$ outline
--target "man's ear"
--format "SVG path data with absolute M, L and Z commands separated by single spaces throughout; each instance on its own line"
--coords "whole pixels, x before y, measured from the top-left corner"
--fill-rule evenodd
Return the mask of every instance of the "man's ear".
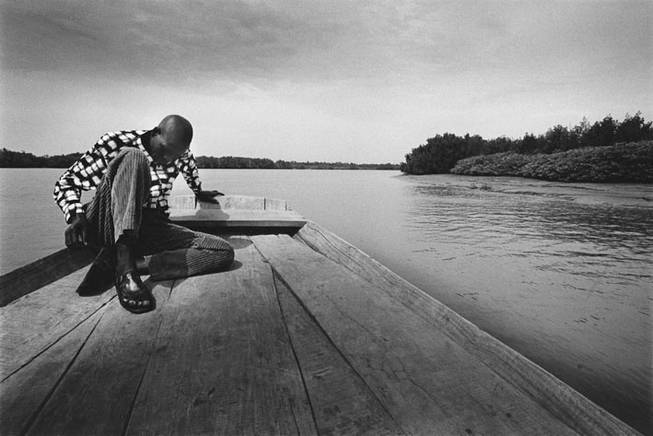
M 153 128 L 152 131 L 152 135 L 157 135 L 161 134 L 161 130 L 160 127 L 156 126 L 158 127 Z

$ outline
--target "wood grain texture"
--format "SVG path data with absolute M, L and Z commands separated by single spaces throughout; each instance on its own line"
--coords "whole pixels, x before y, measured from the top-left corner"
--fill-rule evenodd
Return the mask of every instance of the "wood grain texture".
M 175 196 L 170 201 L 170 219 L 177 223 L 193 228 L 201 227 L 205 229 L 264 228 L 300 228 L 307 222 L 303 217 L 289 208 L 286 201 L 277 199 L 269 199 L 262 197 L 238 196 L 227 196 L 217 197 L 219 204 L 215 204 L 204 202 L 196 202 L 194 196 Z
M 108 302 L 115 294 L 110 292 L 90 297 L 80 297 L 75 290 L 86 272 L 86 268 L 67 276 L 15 301 L 0 309 L 0 380 L 4 379 L 68 333 Z
M 275 210 L 231 210 L 211 209 L 198 211 L 190 210 L 177 210 L 171 213 L 170 217 L 172 221 L 178 224 L 188 226 L 199 224 L 215 228 L 237 228 L 260 227 L 293 227 L 300 228 L 307 222 L 302 216 L 293 211 Z
M 159 310 L 139 315 L 131 314 L 121 307 L 116 298 L 110 303 L 97 326 L 86 342 L 74 361 L 62 378 L 28 430 L 26 434 L 41 435 L 65 435 L 122 434 L 130 416 L 133 401 L 153 350 L 161 318 L 161 308 L 165 306 L 173 282 L 159 282 L 153 289 Z
M 339 352 L 283 283 L 275 281 L 281 308 L 303 376 L 311 402 L 320 435 L 340 435 L 344 434 L 369 435 L 395 435 L 404 433 L 372 392 Z
M 504 379 L 533 399 L 557 418 L 581 434 L 604 435 L 637 434 L 634 430 L 540 367 L 474 325 L 450 309 L 344 240 L 315 223 L 309 222 L 294 237 L 316 251 L 341 264 L 362 277 L 408 308 L 441 332 L 462 346 Z
M 315 427 L 307 397 L 282 319 L 275 293 L 271 269 L 263 260 L 252 244 L 241 244 L 236 250 L 236 257 L 243 266 L 232 271 L 189 278 L 174 288 L 171 299 L 165 309 L 156 347 L 143 381 L 127 430 L 127 434 L 264 434 L 316 434 Z
M 92 250 L 88 249 L 82 249 L 72 250 L 64 248 L 52 254 L 1 276 L 0 277 L 0 307 L 5 306 L 11 302 L 42 287 L 54 282 L 89 264 L 94 259 L 94 254 Z
M 42 353 L 37 356 L 29 363 L 0 383 L 0 435 L 15 435 L 24 434 L 59 382 L 81 349 L 101 317 L 104 311 L 100 310 L 87 319 L 60 340 Z
M 522 392 L 502 379 L 467 351 L 439 332 L 412 311 L 354 273 L 286 235 L 278 236 L 252 236 L 257 247 L 361 377 L 405 432 L 419 434 L 463 434 L 467 433 L 500 434 L 575 434 L 571 429 L 551 415 Z

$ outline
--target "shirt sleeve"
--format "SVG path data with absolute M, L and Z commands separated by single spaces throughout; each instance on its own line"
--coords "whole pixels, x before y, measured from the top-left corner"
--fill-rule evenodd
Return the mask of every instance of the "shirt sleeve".
M 61 176 L 55 183 L 53 195 L 56 203 L 61 209 L 64 214 L 66 222 L 70 223 L 74 215 L 80 213 L 84 212 L 81 202 L 81 190 L 87 191 L 94 188 L 99 184 L 104 173 L 107 167 L 107 163 L 117 145 L 111 134 L 105 134 L 99 139 L 97 143 L 69 168 Z
M 201 182 L 199 177 L 199 173 L 194 156 L 189 149 L 180 159 L 180 170 L 187 184 L 192 191 L 197 195 L 201 190 Z

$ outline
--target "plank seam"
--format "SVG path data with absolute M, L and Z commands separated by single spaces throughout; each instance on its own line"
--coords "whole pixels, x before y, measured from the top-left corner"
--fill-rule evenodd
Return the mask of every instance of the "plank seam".
M 288 329 L 286 316 L 281 304 L 278 293 L 275 274 L 271 264 L 270 266 L 275 294 L 275 296 L 280 312 L 286 334 L 288 338 L 290 347 L 299 372 L 303 387 L 309 406 L 315 430 L 318 435 L 320 434 L 317 421 L 316 416 L 307 385 L 292 338 Z M 291 407 L 293 419 L 298 430 L 299 430 L 294 409 Z M 259 249 L 254 245 L 257 250 Z
M 66 375 L 77 359 L 86 344 L 99 324 L 105 313 L 102 313 L 91 330 L 81 345 L 58 379 L 39 406 L 27 422 L 24 429 L 20 434 L 25 435 L 35 423 L 39 415 L 43 410 Z
M 148 356 L 147 361 L 140 377 L 131 402 L 128 415 L 125 422 L 121 435 L 126 436 L 129 426 L 133 413 L 134 407 L 144 379 L 151 362 L 152 352 Z M 162 318 L 161 318 L 157 327 L 157 332 L 154 338 L 154 346 L 156 343 L 162 322 Z
M 114 295 L 106 301 L 95 310 L 72 327 L 60 336 L 54 341 L 41 350 L 33 356 L 27 361 L 19 367 L 14 370 L 1 380 L 0 379 L 0 383 L 5 381 L 21 370 L 32 362 L 41 355 L 57 344 L 74 330 L 93 316 L 97 313 L 105 308 L 115 297 Z
M 335 349 L 338 354 L 351 369 L 361 381 L 373 398 L 377 401 L 379 405 L 387 414 L 398 429 L 404 430 L 395 417 L 377 395 L 358 370 L 353 366 L 351 361 L 347 358 L 324 329 L 315 317 L 306 306 L 289 284 L 272 264 L 269 259 L 265 257 L 258 247 L 254 244 L 255 248 L 270 266 L 273 273 L 273 278 L 275 281 L 275 292 L 277 292 L 277 299 L 281 309 L 281 306 L 276 288 L 276 281 L 277 279 L 284 284 L 302 308 L 324 336 L 331 346 Z M 285 317 L 284 318 L 284 324 L 287 328 Z M 325 257 L 322 253 L 317 253 Z M 292 338 L 291 340 L 291 348 L 292 346 Z M 300 366 L 300 374 L 301 372 L 301 364 Z M 283 317 L 283 308 L 282 310 L 282 315 Z M 295 352 L 293 346 L 293 353 Z M 310 395 L 309 402 L 310 404 Z M 303 381 L 303 373 L 302 378 Z
M 149 353 L 148 357 L 142 373 L 138 383 L 133 397 L 130 406 L 128 415 L 125 421 L 124 428 L 120 435 L 124 436 L 127 434 L 133 413 L 135 404 L 137 399 L 140 392 L 141 387 L 146 375 L 150 365 L 152 356 L 153 353 Z M 153 346 L 153 350 L 155 350 L 159 335 L 161 326 L 163 322 L 163 317 L 161 313 L 159 315 L 159 322 L 156 329 L 156 334 L 155 334 L 152 342 Z M 170 287 L 168 298 L 165 303 L 169 301 L 175 285 L 178 280 L 173 280 Z
M 303 302 L 297 295 L 289 284 L 274 267 L 270 264 L 275 280 L 277 279 L 284 284 L 318 328 L 325 337 L 329 343 L 346 363 L 361 381 L 372 396 L 377 401 L 380 406 L 387 414 L 396 426 L 404 432 L 403 428 L 383 402 L 377 395 L 365 379 L 353 365 L 351 361 L 346 357 L 314 316 L 308 309 Z M 275 285 L 275 292 L 276 290 L 276 283 Z M 285 316 L 284 318 L 284 325 L 285 323 Z

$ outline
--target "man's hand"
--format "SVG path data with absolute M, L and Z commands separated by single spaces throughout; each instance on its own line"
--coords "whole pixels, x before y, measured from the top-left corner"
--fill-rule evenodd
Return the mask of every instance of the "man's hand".
M 86 216 L 83 212 L 75 215 L 70 225 L 65 229 L 65 243 L 68 248 L 79 248 L 87 245 L 87 232 L 88 224 Z
M 218 203 L 218 201 L 216 197 L 221 196 L 225 195 L 224 194 L 216 190 L 203 190 L 196 194 L 196 196 L 197 200 L 212 203 Z

